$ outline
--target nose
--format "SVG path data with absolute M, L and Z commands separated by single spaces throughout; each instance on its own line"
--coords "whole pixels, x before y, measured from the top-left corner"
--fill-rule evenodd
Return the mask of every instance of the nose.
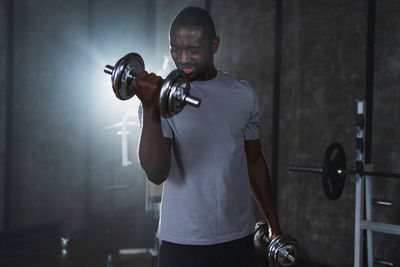
M 180 54 L 179 57 L 179 61 L 181 64 L 185 64 L 189 62 L 190 62 L 191 58 L 189 53 L 184 49 L 183 49 Z

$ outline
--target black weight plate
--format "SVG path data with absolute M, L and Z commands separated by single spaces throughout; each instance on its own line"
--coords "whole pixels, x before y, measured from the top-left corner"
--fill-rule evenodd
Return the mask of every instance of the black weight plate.
M 345 183 L 345 175 L 342 171 L 339 175 L 338 170 L 346 171 L 346 159 L 344 150 L 341 144 L 337 143 L 333 143 L 328 146 L 325 155 L 323 165 L 323 174 L 322 172 L 323 180 L 323 184 L 324 190 L 326 195 L 329 199 L 334 200 L 338 199 L 341 195 L 344 189 Z
M 178 77 L 181 77 L 183 72 L 179 70 L 174 70 L 167 76 L 163 83 L 160 94 L 159 101 L 160 114 L 164 117 L 170 117 L 175 114 L 171 114 L 169 110 L 169 103 L 171 91 Z
M 133 80 L 137 75 L 145 70 L 144 62 L 142 58 L 139 54 L 135 53 L 130 53 L 125 56 L 125 66 L 121 79 L 121 83 L 120 94 L 122 99 L 125 100 L 129 99 L 135 95 L 135 94 L 132 87 L 131 88 L 131 84 Z
M 185 102 L 183 101 L 184 97 L 185 96 L 189 94 L 190 88 L 190 84 L 186 79 L 185 74 L 181 71 L 181 75 L 177 76 L 171 89 L 168 100 L 168 111 L 172 116 L 181 112 L 185 105 Z
M 112 73 L 111 76 L 112 87 L 115 94 L 118 99 L 121 99 L 120 93 L 119 87 L 120 89 L 120 82 L 123 70 L 123 63 L 125 59 L 125 57 L 120 58 L 115 65 Z
M 112 76 L 112 85 L 114 92 L 119 99 L 124 100 L 129 99 L 135 95 L 129 84 L 133 81 L 130 79 L 130 75 L 135 76 L 141 72 L 145 70 L 145 67 L 143 59 L 139 54 L 135 53 L 129 53 L 119 60 L 116 64 L 113 71 Z

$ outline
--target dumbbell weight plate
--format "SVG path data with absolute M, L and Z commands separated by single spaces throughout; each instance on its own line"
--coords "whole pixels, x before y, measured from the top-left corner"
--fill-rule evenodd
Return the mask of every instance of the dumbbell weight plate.
M 175 77 L 176 76 L 172 74 L 176 73 L 174 71 L 170 73 L 164 81 L 160 92 L 159 103 L 160 115 L 164 117 L 169 117 L 167 116 L 168 110 L 168 96 Z
M 145 70 L 144 62 L 142 58 L 139 54 L 135 53 L 129 53 L 119 60 L 115 65 L 111 75 L 112 87 L 115 94 L 119 99 L 124 100 L 129 99 L 135 95 L 130 85 L 135 76 L 136 76 L 141 72 Z
M 190 84 L 184 79 L 185 73 L 179 70 L 174 70 L 168 75 L 163 84 L 161 89 L 159 101 L 160 114 L 164 117 L 170 117 L 180 112 L 183 108 L 185 104 L 184 101 L 179 99 L 181 93 L 189 94 L 190 88 Z M 184 85 L 186 86 L 179 86 Z M 178 94 L 175 93 L 178 92 Z
M 270 266 L 274 267 L 285 266 L 291 266 L 296 265 L 299 255 L 300 246 L 298 242 L 293 238 L 287 235 L 279 235 L 270 242 L 267 249 L 268 253 L 267 254 Z
M 190 94 L 190 83 L 182 76 L 178 76 L 175 80 L 170 92 L 168 99 L 168 110 L 169 114 L 173 115 L 177 114 L 183 109 L 185 105 L 185 101 L 184 100 L 186 96 Z

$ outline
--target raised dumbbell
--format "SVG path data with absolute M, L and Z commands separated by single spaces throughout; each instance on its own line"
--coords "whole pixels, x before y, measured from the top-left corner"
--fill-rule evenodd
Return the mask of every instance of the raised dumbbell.
M 159 101 L 160 115 L 164 117 L 170 117 L 180 112 L 187 103 L 195 107 L 199 107 L 201 102 L 199 98 L 194 97 L 190 95 L 190 83 L 186 78 L 186 74 L 179 70 L 173 70 L 163 82 L 160 93 Z M 105 65 L 104 72 L 111 75 L 112 88 L 117 98 L 123 100 L 127 100 L 134 96 L 135 93 L 131 85 L 136 76 L 145 70 L 144 61 L 140 55 L 136 53 L 129 53 L 116 62 L 114 67 L 109 65 Z
M 272 240 L 269 239 L 269 227 L 267 221 L 261 221 L 256 224 L 255 228 L 254 239 L 254 245 L 256 250 L 261 253 L 265 253 L 269 263 L 271 267 L 286 266 L 292 266 L 297 264 L 298 260 L 300 247 L 298 242 L 293 238 L 287 235 L 280 235 L 276 237 Z

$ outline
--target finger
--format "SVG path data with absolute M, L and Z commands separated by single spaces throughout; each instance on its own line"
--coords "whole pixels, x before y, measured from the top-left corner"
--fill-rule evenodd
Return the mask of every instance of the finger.
M 135 93 L 138 97 L 138 98 L 142 100 L 143 96 L 144 96 L 143 92 L 145 85 L 146 81 L 142 79 L 144 78 L 142 77 L 137 77 L 132 83 L 132 87 Z
M 155 76 L 150 79 L 151 84 L 152 83 L 156 83 L 157 85 L 161 82 L 159 81 L 162 81 L 162 77 L 158 76 L 155 75 Z
M 141 78 L 142 79 L 148 75 L 149 74 L 145 71 L 144 71 L 142 72 L 141 72 L 137 75 L 136 76 L 131 83 L 131 87 L 132 86 L 135 91 L 138 86 L 138 82 Z
M 152 79 L 158 76 L 154 73 L 151 73 L 147 75 L 146 78 L 148 79 Z
M 141 79 L 147 76 L 148 75 L 149 75 L 147 71 L 143 71 L 139 73 L 135 78 L 136 79 Z

